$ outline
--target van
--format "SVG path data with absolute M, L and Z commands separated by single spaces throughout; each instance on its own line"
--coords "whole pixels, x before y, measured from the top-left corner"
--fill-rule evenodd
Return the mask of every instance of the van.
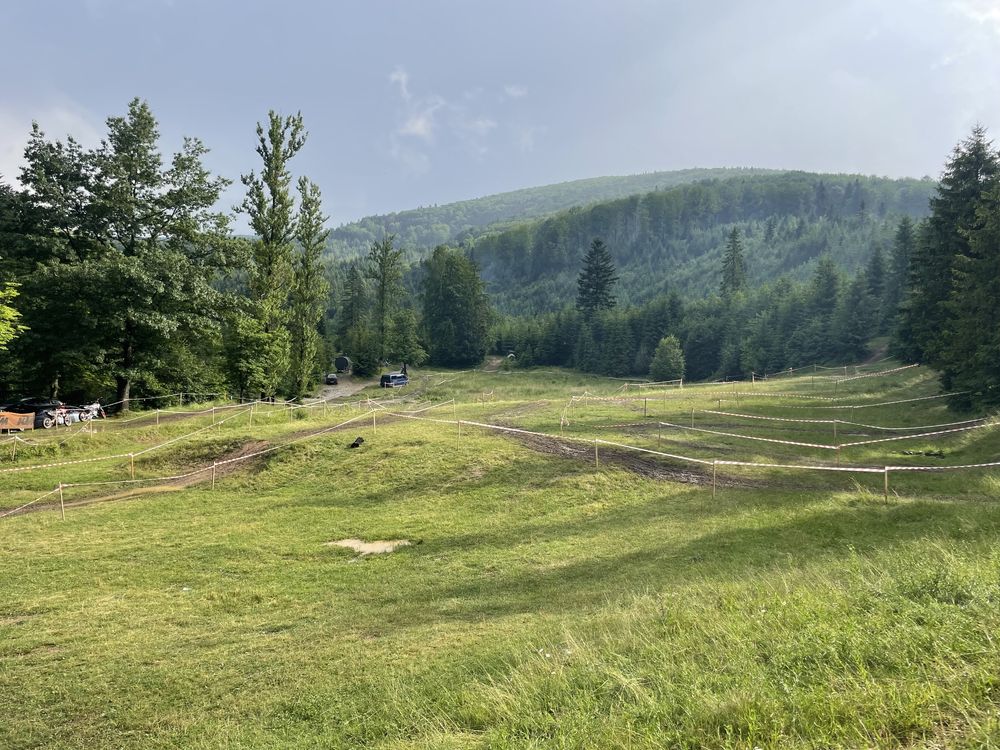
M 380 386 L 383 388 L 389 388 L 402 387 L 408 385 L 408 377 L 400 372 L 392 372 L 394 373 L 382 374 L 380 381 Z

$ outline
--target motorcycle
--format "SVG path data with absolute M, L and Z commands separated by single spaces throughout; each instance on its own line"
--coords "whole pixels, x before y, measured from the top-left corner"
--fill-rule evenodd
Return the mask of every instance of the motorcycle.
M 106 418 L 106 414 L 99 401 L 98 401 L 82 407 L 79 411 L 79 420 L 82 422 L 86 422 L 98 418 Z

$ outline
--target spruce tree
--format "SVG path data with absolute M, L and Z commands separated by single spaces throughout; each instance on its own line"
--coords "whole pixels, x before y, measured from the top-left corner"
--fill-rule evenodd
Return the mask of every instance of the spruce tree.
M 595 238 L 592 242 L 583 262 L 583 267 L 577 279 L 578 292 L 576 306 L 587 320 L 591 320 L 598 310 L 612 309 L 617 302 L 612 290 L 618 279 L 610 252 L 601 239 Z
M 977 212 L 985 194 L 1000 171 L 1000 159 L 987 138 L 985 128 L 976 125 L 969 137 L 956 146 L 931 203 L 931 213 L 912 259 L 908 293 L 903 312 L 904 320 L 900 330 L 906 340 L 897 341 L 897 348 L 907 351 L 916 359 L 941 368 L 946 362 L 953 307 L 950 302 L 954 289 L 954 272 L 959 258 L 970 257 L 969 237 L 983 222 Z
M 733 228 L 727 238 L 723 261 L 720 290 L 723 297 L 728 299 L 737 293 L 744 290 L 746 286 L 746 272 L 742 241 L 738 228 Z
M 366 275 L 374 282 L 374 305 L 376 348 L 379 360 L 384 361 L 387 355 L 389 342 L 388 338 L 390 319 L 393 312 L 398 303 L 398 298 L 402 290 L 402 250 L 394 247 L 394 235 L 388 235 L 380 241 L 373 242 L 370 248 L 365 269 Z

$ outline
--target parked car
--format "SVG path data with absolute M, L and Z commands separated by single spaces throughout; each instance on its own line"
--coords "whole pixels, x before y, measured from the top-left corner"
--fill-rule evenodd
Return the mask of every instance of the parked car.
M 30 413 L 35 413 L 34 429 L 48 429 L 60 424 L 68 424 L 67 417 L 68 411 L 62 401 L 55 399 L 41 397 L 27 397 L 11 403 L 0 406 L 0 411 L 25 414 Z
M 407 385 L 409 381 L 407 376 L 399 372 L 382 374 L 380 381 L 380 387 L 385 388 L 389 388 L 402 387 Z
M 325 376 L 325 385 L 338 385 L 338 377 L 336 373 L 327 373 Z

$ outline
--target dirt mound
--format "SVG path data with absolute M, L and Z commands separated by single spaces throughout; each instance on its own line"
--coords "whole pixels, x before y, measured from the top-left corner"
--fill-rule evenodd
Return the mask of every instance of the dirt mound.
M 412 542 L 404 539 L 396 540 L 380 540 L 369 542 L 354 538 L 328 542 L 324 546 L 335 546 L 354 550 L 362 557 L 370 555 L 391 553 L 402 547 L 411 546 Z

